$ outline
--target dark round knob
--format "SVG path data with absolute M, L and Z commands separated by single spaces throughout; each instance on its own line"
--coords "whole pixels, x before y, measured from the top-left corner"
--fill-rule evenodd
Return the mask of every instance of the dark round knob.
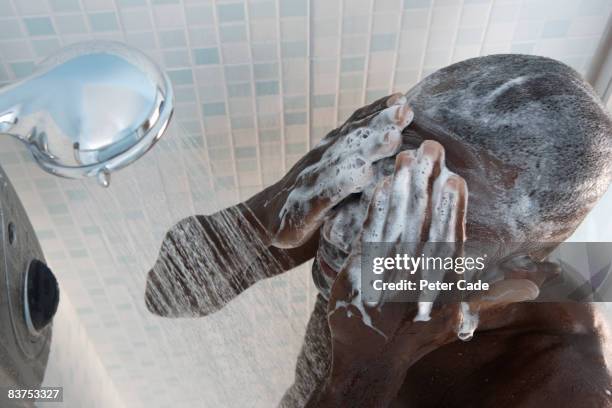
M 31 322 L 36 330 L 40 331 L 50 323 L 57 310 L 59 299 L 59 287 L 56 279 L 52 272 L 44 262 L 37 260 L 33 260 L 30 264 L 27 276 L 27 299 Z

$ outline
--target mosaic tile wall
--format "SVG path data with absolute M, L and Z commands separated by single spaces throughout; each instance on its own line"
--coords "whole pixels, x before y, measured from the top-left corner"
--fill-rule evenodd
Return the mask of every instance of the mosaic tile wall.
M 533 53 L 560 59 L 585 74 L 612 11 L 612 2 L 603 0 L 52 0 L 0 0 L 0 84 L 6 84 L 28 75 L 39 60 L 64 45 L 95 38 L 127 42 L 146 52 L 168 72 L 176 90 L 176 115 L 166 138 L 138 163 L 113 176 L 111 188 L 103 192 L 94 183 L 56 179 L 39 171 L 22 146 L 12 140 L 0 140 L 0 162 L 14 183 L 32 219 L 49 263 L 60 277 L 63 294 L 75 310 L 63 312 L 63 316 L 78 316 L 80 326 L 74 332 L 97 354 L 106 382 L 128 407 L 213 406 L 233 407 L 274 405 L 291 381 L 293 367 L 315 293 L 306 266 L 256 286 L 219 314 L 206 319 L 169 322 L 149 316 L 142 305 L 143 276 L 155 258 L 162 235 L 177 220 L 194 212 L 208 213 L 244 199 L 278 179 L 327 132 L 360 105 L 393 91 L 407 90 L 423 76 L 454 61 L 492 53 Z M 69 361 L 70 350 L 57 351 L 50 364 L 79 368 L 78 360 Z M 603 237 L 593 222 L 582 230 L 587 237 Z M 73 389 L 96 378 L 71 376 Z

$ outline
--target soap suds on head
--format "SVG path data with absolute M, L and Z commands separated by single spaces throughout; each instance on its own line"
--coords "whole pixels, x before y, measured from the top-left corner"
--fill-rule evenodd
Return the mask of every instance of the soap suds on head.
M 470 185 L 470 180 L 489 187 L 490 191 L 471 193 L 467 219 L 468 224 L 478 224 L 495 231 L 508 232 L 512 241 L 539 242 L 558 240 L 571 232 L 608 188 L 612 177 L 612 120 L 590 86 L 573 70 L 560 62 L 542 57 L 512 54 L 481 57 L 463 61 L 433 73 L 408 92 L 406 96 L 414 110 L 416 124 L 460 143 L 469 155 L 478 159 L 476 166 L 461 169 L 459 173 Z M 335 246 L 343 251 L 326 251 L 324 257 L 333 254 L 328 264 L 339 265 L 351 249 L 349 237 L 358 235 L 376 181 L 393 173 L 394 159 L 388 158 L 374 163 L 371 183 L 364 187 L 361 194 L 337 206 L 336 211 L 325 223 L 320 246 Z M 470 311 L 467 304 L 462 304 L 462 322 L 457 332 L 460 338 L 470 339 L 478 323 L 478 315 Z M 420 307 L 419 318 L 426 319 L 428 307 L 424 302 Z M 401 148 L 416 148 L 413 144 Z
M 470 179 L 476 179 L 492 187 L 486 197 L 473 197 L 478 201 L 494 203 L 469 208 L 468 219 L 495 229 L 506 229 L 515 241 L 525 240 L 544 241 L 574 228 L 609 186 L 612 176 L 612 120 L 593 90 L 574 70 L 560 62 L 543 57 L 512 54 L 474 58 L 451 65 L 428 76 L 406 95 L 415 111 L 415 123 L 426 128 L 441 130 L 445 136 L 457 141 L 484 165 L 492 165 L 493 169 L 475 168 L 463 169 L 462 174 L 470 184 Z

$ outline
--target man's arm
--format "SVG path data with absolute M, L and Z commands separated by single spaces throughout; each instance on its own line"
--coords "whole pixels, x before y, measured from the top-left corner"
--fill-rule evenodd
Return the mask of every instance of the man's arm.
M 147 307 L 152 313 L 167 317 L 205 316 L 218 310 L 247 288 L 259 281 L 279 274 L 301 264 L 311 258 L 315 252 L 318 244 L 318 232 L 300 247 L 285 249 L 278 248 L 272 245 L 269 234 L 257 219 L 257 215 L 243 203 L 208 216 L 194 216 L 183 219 L 168 231 L 163 241 L 159 256 L 153 268 L 148 273 L 145 292 L 145 299 Z
M 209 216 L 192 216 L 181 221 L 169 230 L 163 241 L 158 260 L 148 275 L 145 298 L 149 311 L 162 316 L 177 317 L 204 316 L 219 309 L 244 290 L 259 280 L 279 274 L 311 258 L 315 253 L 318 242 L 318 230 L 328 212 L 346 197 L 361 190 L 369 183 L 375 161 L 396 154 L 401 142 L 401 132 L 413 118 L 405 98 L 398 93 L 379 100 L 355 112 L 344 125 L 328 134 L 314 149 L 309 152 L 277 183 L 242 203 Z

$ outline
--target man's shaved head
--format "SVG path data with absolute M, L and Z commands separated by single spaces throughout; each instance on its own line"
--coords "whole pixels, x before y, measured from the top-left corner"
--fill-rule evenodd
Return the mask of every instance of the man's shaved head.
M 509 54 L 482 57 L 466 60 L 437 71 L 423 80 L 407 94 L 415 113 L 414 126 L 409 127 L 405 135 L 419 137 L 430 132 L 446 147 L 450 168 L 466 178 L 470 192 L 468 208 L 468 224 L 479 225 L 489 229 L 505 228 L 514 240 L 546 241 L 569 235 L 608 188 L 612 173 L 612 120 L 593 90 L 573 69 L 555 60 L 536 56 Z
M 445 147 L 447 168 L 465 178 L 469 190 L 467 210 L 467 240 L 474 242 L 505 242 L 514 244 L 506 247 L 500 256 L 526 253 L 543 255 L 557 243 L 566 240 L 607 189 L 612 179 L 612 120 L 593 90 L 573 69 L 558 61 L 536 56 L 509 54 L 487 56 L 462 61 L 435 72 L 421 81 L 406 94 L 415 114 L 413 122 L 403 132 L 403 149 L 416 149 L 424 139 L 435 139 Z M 323 226 L 320 252 L 331 267 L 339 270 L 355 236 L 361 228 L 374 186 L 384 177 L 393 174 L 395 158 L 391 157 L 380 161 L 373 183 L 361 194 L 348 197 Z

